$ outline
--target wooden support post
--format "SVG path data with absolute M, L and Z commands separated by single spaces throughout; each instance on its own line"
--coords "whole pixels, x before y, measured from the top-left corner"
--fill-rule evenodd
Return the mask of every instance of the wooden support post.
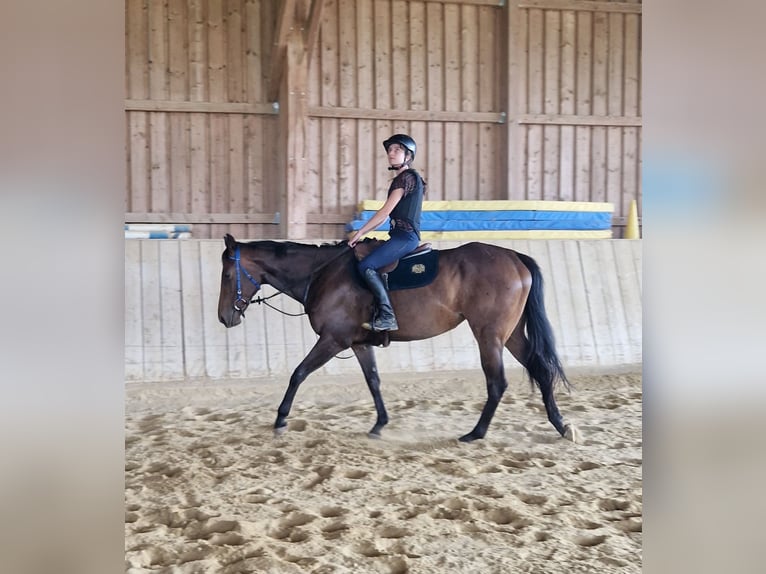
M 308 120 L 307 91 L 310 44 L 316 43 L 324 0 L 285 0 L 279 15 L 276 39 L 272 54 L 269 98 L 279 102 L 280 161 L 279 167 L 283 175 L 283 186 L 279 196 L 280 236 L 287 239 L 307 239 L 306 140 L 306 124 Z
M 527 73 L 527 46 L 526 27 L 522 20 L 526 15 L 524 11 L 518 8 L 517 2 L 510 2 L 505 8 L 508 34 L 507 47 L 507 63 L 508 77 L 507 108 L 508 112 L 507 133 L 507 164 L 506 198 L 511 199 L 522 200 L 527 198 L 526 167 L 526 148 L 525 143 L 526 126 L 520 124 L 518 116 L 527 113 L 526 91 Z
M 280 121 L 282 138 L 284 143 L 285 191 L 282 208 L 282 234 L 284 238 L 297 240 L 307 238 L 306 197 L 305 179 L 306 159 L 305 139 L 307 115 L 307 90 L 308 60 L 304 57 L 305 45 L 305 35 L 296 27 L 288 36 L 286 49 L 284 78 L 280 100 Z

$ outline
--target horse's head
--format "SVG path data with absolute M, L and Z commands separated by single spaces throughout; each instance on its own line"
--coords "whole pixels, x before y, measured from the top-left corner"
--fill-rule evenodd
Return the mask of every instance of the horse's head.
M 261 284 L 258 279 L 261 271 L 253 268 L 253 264 L 242 257 L 242 244 L 238 243 L 232 235 L 226 234 L 224 238 L 226 248 L 222 255 L 222 271 L 218 310 L 219 321 L 229 328 L 241 323 L 244 313 L 253 297 L 260 288 Z

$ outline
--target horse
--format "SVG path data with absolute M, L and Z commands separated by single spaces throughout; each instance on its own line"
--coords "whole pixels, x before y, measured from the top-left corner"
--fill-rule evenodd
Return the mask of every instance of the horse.
M 227 328 L 239 325 L 262 284 L 267 284 L 302 304 L 318 340 L 291 375 L 285 395 L 278 408 L 273 432 L 280 434 L 286 430 L 288 416 L 299 387 L 308 376 L 338 354 L 350 348 L 358 360 L 376 409 L 377 418 L 368 436 L 378 439 L 389 420 L 380 389 L 380 381 L 373 346 L 387 346 L 390 341 L 412 341 L 430 338 L 446 332 L 467 321 L 479 347 L 481 367 L 486 379 L 487 399 L 475 428 L 458 439 L 464 443 L 484 438 L 499 403 L 507 387 L 503 358 L 504 347 L 525 368 L 531 384 L 537 384 L 550 422 L 562 437 L 577 442 L 577 429 L 565 422 L 555 402 L 554 388 L 559 381 L 569 389 L 570 385 L 556 352 L 553 332 L 544 308 L 542 273 L 536 262 L 529 256 L 503 247 L 477 242 L 438 251 L 438 274 L 428 286 L 389 292 L 399 326 L 399 330 L 381 333 L 363 329 L 362 323 L 369 320 L 374 308 L 373 295 L 363 284 L 356 268 L 356 258 L 347 241 L 320 245 L 268 240 L 238 242 L 231 234 L 225 234 L 218 310 L 219 321 Z M 370 240 L 357 243 L 356 250 Z

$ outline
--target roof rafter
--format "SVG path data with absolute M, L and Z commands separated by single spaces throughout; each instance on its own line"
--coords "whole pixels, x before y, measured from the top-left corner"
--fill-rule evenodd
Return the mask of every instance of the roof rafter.
M 278 17 L 275 40 L 272 48 L 270 68 L 268 94 L 267 95 L 269 101 L 277 101 L 279 94 L 279 88 L 284 70 L 284 66 L 288 33 L 296 25 L 296 0 L 283 0 Z
M 306 52 L 305 56 L 308 62 L 310 59 L 313 48 L 317 41 L 317 37 L 321 27 L 322 15 L 323 9 L 326 3 L 326 0 L 312 0 L 311 6 L 305 38 Z

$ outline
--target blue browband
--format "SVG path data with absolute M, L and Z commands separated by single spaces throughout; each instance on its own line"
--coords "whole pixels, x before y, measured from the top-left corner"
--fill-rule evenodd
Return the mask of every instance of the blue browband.
M 250 302 L 242 297 L 241 282 L 241 272 L 255 285 L 256 289 L 255 293 L 261 288 L 261 284 L 240 264 L 240 247 L 236 246 L 234 257 L 228 257 L 235 262 L 236 274 L 237 298 L 234 303 L 234 307 L 237 311 L 244 312 Z M 244 306 L 239 307 L 240 302 L 244 302 Z

